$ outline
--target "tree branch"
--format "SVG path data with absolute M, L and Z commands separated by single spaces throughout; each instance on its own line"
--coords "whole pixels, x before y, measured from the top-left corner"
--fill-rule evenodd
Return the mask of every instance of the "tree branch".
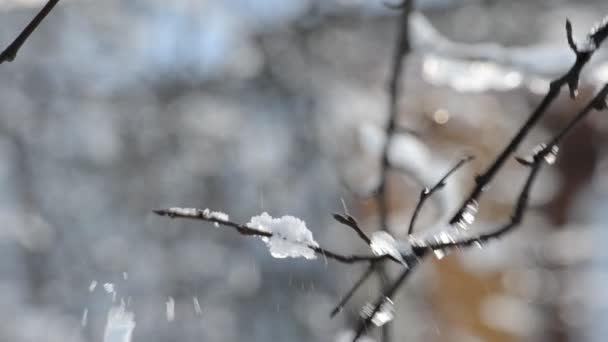
M 9 62 L 13 61 L 16 57 L 19 50 L 32 33 L 34 32 L 39 25 L 51 11 L 60 0 L 49 0 L 45 5 L 36 15 L 17 37 L 0 55 L 0 64 L 4 62 Z
M 604 40 L 608 34 L 608 20 L 604 19 L 600 25 L 593 29 L 587 38 L 587 43 L 584 48 L 579 47 L 574 50 L 576 57 L 576 61 L 568 71 L 562 76 L 551 82 L 549 91 L 538 106 L 532 113 L 510 142 L 484 173 L 476 177 L 476 185 L 458 210 L 449 221 L 451 225 L 461 221 L 463 214 L 470 203 L 478 201 L 488 184 L 490 183 L 506 161 L 519 146 L 523 140 L 534 126 L 546 112 L 549 106 L 557 97 L 562 87 L 566 84 L 569 88 L 570 94 L 573 99 L 576 95 L 581 70 Z M 571 29 L 567 29 L 568 40 L 572 42 Z M 567 27 L 572 26 L 567 22 Z

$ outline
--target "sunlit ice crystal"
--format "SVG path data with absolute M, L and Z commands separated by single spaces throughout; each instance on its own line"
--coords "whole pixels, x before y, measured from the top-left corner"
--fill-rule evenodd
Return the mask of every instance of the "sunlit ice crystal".
M 545 162 L 549 165 L 553 165 L 556 162 L 559 150 L 559 148 L 557 145 L 553 145 L 548 152 L 544 154 L 543 158 Z M 533 155 L 538 155 L 536 154 L 540 153 L 547 148 L 547 145 L 543 143 L 536 146 L 533 150 Z
M 389 298 L 385 296 L 384 300 L 379 309 L 374 315 L 371 320 L 373 324 L 379 327 L 389 322 L 394 319 L 395 313 L 395 309 L 393 301 Z M 361 316 L 365 319 L 369 318 L 372 314 L 374 310 L 374 305 L 368 302 L 361 310 Z
M 450 244 L 455 243 L 456 240 L 454 236 L 456 232 L 443 231 L 433 236 L 433 238 L 437 244 Z M 449 254 L 449 248 L 439 248 L 432 251 L 439 261 Z
M 479 208 L 477 200 L 470 200 L 466 205 L 461 215 L 461 217 L 457 224 L 459 228 L 466 229 L 474 223 Z

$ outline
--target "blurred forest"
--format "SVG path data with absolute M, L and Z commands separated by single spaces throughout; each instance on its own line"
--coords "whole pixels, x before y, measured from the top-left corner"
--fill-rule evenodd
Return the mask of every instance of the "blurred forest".
M 329 320 L 329 311 L 365 269 L 322 260 L 273 259 L 263 244 L 202 222 L 163 219 L 150 210 L 173 206 L 209 208 L 223 211 L 242 223 L 265 210 L 275 216 L 289 214 L 302 218 L 322 244 L 347 253 L 369 249 L 330 217 L 345 204 L 369 232 L 377 230 L 377 210 L 368 195 L 378 181 L 379 160 L 387 112 L 386 86 L 399 14 L 378 0 L 78 0 L 62 0 L 27 42 L 13 62 L 0 65 L 0 306 L 0 341 L 89 341 L 124 342 L 104 335 L 109 310 L 123 298 L 134 317 L 133 341 L 338 341 L 346 341 L 359 316 L 359 309 L 380 291 L 374 280 L 357 293 L 344 312 Z M 390 224 L 396 236 L 403 236 L 421 188 L 434 182 L 458 159 L 469 153 L 478 157 L 459 172 L 421 215 L 421 229 L 446 221 L 472 186 L 475 175 L 488 165 L 547 91 L 549 80 L 567 70 L 575 58 L 565 41 L 565 17 L 571 20 L 578 39 L 608 13 L 608 2 L 601 0 L 418 0 L 411 20 L 413 51 L 406 61 L 398 122 L 403 129 L 395 155 L 402 172 L 391 173 Z M 524 224 L 502 240 L 423 264 L 395 298 L 397 311 L 393 326 L 395 341 L 604 341 L 607 334 L 608 254 L 603 246 L 608 242 L 608 120 L 605 112 L 590 116 L 563 144 L 556 165 L 544 170 L 534 189 Z M 526 155 L 584 105 L 600 84 L 608 82 L 608 48 L 602 48 L 583 72 L 579 98 L 573 102 L 565 91 L 517 154 Z M 485 195 L 474 229 L 482 230 L 507 220 L 526 171 L 511 160 Z M 8 45 L 46 1 L 36 0 L 0 0 L 0 46 Z M 174 313 L 166 309 L 174 300 Z

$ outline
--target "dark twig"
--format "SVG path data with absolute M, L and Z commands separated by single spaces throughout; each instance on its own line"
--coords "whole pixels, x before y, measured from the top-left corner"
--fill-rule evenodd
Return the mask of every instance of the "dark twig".
M 368 267 L 363 275 L 359 279 L 351 288 L 345 295 L 343 295 L 336 307 L 332 310 L 330 314 L 330 318 L 332 318 L 342 310 L 344 306 L 352 297 L 357 290 L 371 275 L 374 271 L 376 263 L 372 262 Z
M 17 37 L 0 55 L 0 64 L 4 62 L 9 62 L 13 61 L 16 57 L 19 50 L 32 33 L 34 32 L 39 25 L 51 11 L 54 7 L 60 0 L 49 0 L 45 5 L 30 22 Z
M 392 298 L 407 278 L 413 271 L 418 264 L 420 259 L 413 259 L 409 267 L 404 269 L 399 276 L 389 287 L 385 289 L 380 297 L 376 301 L 370 315 L 361 320 L 354 337 L 353 342 L 363 335 L 362 334 L 368 330 L 372 323 L 373 317 L 377 314 L 380 309 L 386 298 Z M 423 254 L 419 257 L 422 258 Z
M 429 189 L 425 187 L 420 194 L 419 200 L 412 215 L 409 225 L 408 230 L 408 235 L 411 235 L 413 232 L 416 220 L 423 205 L 430 196 L 435 192 L 441 189 L 446 185 L 445 181 L 456 171 L 462 166 L 466 163 L 474 159 L 473 155 L 466 158 L 462 159 L 445 174 L 434 186 Z
M 397 127 L 397 117 L 399 112 L 398 103 L 399 96 L 401 93 L 401 82 L 404 60 L 411 50 L 409 31 L 409 18 L 414 6 L 414 0 L 403 0 L 397 8 L 401 11 L 399 21 L 399 25 L 388 85 L 389 99 L 389 114 L 387 124 L 385 128 L 386 136 L 385 143 L 383 147 L 381 160 L 380 179 L 376 196 L 376 200 L 378 208 L 380 229 L 388 231 L 388 204 L 387 183 L 390 166 L 389 153 L 390 146 Z M 390 323 L 383 327 L 382 342 L 390 342 Z M 384 267 L 379 267 L 380 277 L 385 284 L 384 279 L 388 279 L 388 270 Z
M 393 136 L 398 128 L 397 124 L 398 108 L 398 99 L 401 92 L 401 79 L 405 56 L 411 51 L 409 35 L 409 16 L 413 7 L 413 0 L 408 0 L 403 2 L 399 22 L 399 31 L 397 36 L 388 85 L 389 99 L 389 114 L 387 124 L 385 128 L 386 138 L 382 151 L 380 175 L 380 180 L 376 196 L 380 220 L 380 225 L 381 229 L 387 229 L 388 217 L 388 197 L 386 193 L 388 175 L 390 168 L 389 151 Z
M 576 59 L 572 67 L 562 76 L 551 82 L 549 90 L 539 105 L 532 113 L 510 142 L 484 173 L 476 177 L 476 185 L 459 209 L 451 219 L 450 224 L 454 224 L 461 221 L 463 214 L 470 203 L 478 201 L 487 185 L 489 184 L 506 161 L 515 151 L 530 131 L 545 113 L 550 105 L 558 96 L 562 87 L 567 85 L 570 91 L 571 98 L 576 96 L 580 73 L 583 67 L 589 60 L 608 34 L 608 19 L 604 19 L 601 24 L 594 28 L 588 36 L 584 48 L 576 47 L 572 34 L 571 24 L 567 21 L 566 28 L 569 45 L 574 46 L 573 50 L 576 55 Z
M 343 214 L 345 215 L 334 213 L 332 216 L 336 221 L 353 229 L 357 234 L 367 245 L 371 245 L 371 241 L 369 238 L 362 230 L 359 226 L 358 223 L 355 218 L 348 214 Z

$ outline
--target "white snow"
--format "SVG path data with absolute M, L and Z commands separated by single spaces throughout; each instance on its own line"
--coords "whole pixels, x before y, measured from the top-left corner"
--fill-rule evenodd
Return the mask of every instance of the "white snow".
M 120 306 L 113 307 L 109 310 L 105 329 L 103 342 L 131 342 L 132 334 L 136 324 L 134 320 L 134 313 L 125 310 L 125 302 L 122 302 Z
M 88 308 L 85 308 L 83 311 L 83 313 L 81 319 L 81 326 L 84 327 L 87 325 L 88 319 Z
M 193 298 L 193 302 L 195 313 L 198 315 L 202 314 L 202 311 L 199 300 L 198 299 L 195 295 Z
M 272 237 L 261 237 L 266 243 L 272 256 L 276 258 L 297 257 L 303 257 L 307 259 L 315 259 L 316 257 L 313 247 L 319 247 L 318 243 L 314 239 L 312 233 L 306 226 L 306 223 L 300 219 L 292 216 L 284 216 L 280 218 L 274 218 L 265 212 L 260 215 L 252 217 L 248 226 L 259 230 L 272 233 Z
M 211 219 L 216 219 L 222 221 L 228 221 L 230 216 L 225 213 L 218 211 L 212 211 L 208 213 L 207 217 Z
M 182 216 L 189 217 L 194 217 L 198 216 L 199 210 L 195 208 L 189 208 L 173 207 L 168 209 L 167 208 L 167 212 L 172 215 Z
M 168 299 L 166 303 L 166 315 L 167 321 L 172 322 L 175 318 L 175 302 L 173 298 L 174 297 L 168 297 Z

